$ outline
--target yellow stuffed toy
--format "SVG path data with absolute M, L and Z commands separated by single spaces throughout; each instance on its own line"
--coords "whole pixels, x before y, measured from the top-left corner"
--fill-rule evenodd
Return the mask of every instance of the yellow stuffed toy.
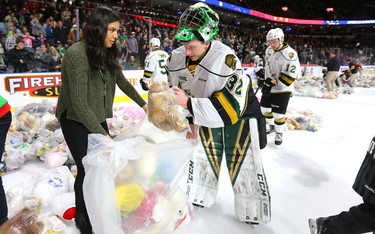
M 181 114 L 178 110 L 178 105 L 176 97 L 171 93 L 167 83 L 163 81 L 164 82 L 159 82 L 153 83 L 150 87 L 148 95 L 148 120 L 152 123 L 157 127 L 165 131 L 170 131 L 174 130 L 178 132 L 181 132 L 189 128 L 189 124 L 187 119 L 183 118 Z

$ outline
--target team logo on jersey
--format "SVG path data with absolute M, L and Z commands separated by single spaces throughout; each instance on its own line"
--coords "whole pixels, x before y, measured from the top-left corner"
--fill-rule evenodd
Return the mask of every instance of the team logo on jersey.
M 290 51 L 289 56 L 291 60 L 294 56 L 294 53 L 292 52 L 291 53 Z
M 237 60 L 235 56 L 235 55 L 232 54 L 228 54 L 225 59 L 225 64 L 233 70 L 237 69 L 236 68 L 236 64 Z

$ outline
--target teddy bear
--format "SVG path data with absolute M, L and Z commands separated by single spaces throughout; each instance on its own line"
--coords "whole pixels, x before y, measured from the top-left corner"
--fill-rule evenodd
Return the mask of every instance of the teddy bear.
M 166 131 L 170 131 L 174 130 L 178 132 L 181 132 L 189 128 L 189 124 L 187 120 L 183 118 L 181 114 L 178 110 L 178 105 L 176 97 L 171 93 L 167 83 L 163 81 L 164 82 L 156 82 L 151 85 L 149 89 L 148 98 L 148 120 L 161 130 Z
M 24 208 L 18 213 L 14 216 L 8 220 L 2 225 L 0 227 L 0 233 L 15 234 L 39 234 L 40 232 L 43 228 L 43 223 L 39 222 L 38 223 L 38 218 L 36 213 L 27 208 Z
M 17 116 L 16 121 L 16 125 L 15 130 L 20 130 L 26 132 L 30 135 L 33 136 L 38 133 L 39 129 L 41 125 L 41 118 L 30 113 L 26 111 L 23 111 Z

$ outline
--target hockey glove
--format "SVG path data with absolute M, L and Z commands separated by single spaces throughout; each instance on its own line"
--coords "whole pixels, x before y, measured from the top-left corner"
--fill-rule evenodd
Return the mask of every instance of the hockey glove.
M 264 85 L 265 79 L 260 77 L 258 77 L 257 84 L 259 88 L 262 88 Z
M 264 84 L 262 90 L 262 94 L 266 96 L 270 96 L 272 87 L 276 85 L 272 83 L 272 79 L 271 78 L 267 78 L 264 82 Z
M 140 78 L 140 83 L 142 88 L 144 91 L 148 91 L 149 89 L 149 87 L 147 83 L 143 81 L 145 80 L 141 79 Z
M 264 78 L 265 74 L 265 70 L 266 69 L 262 68 L 255 73 L 259 78 L 260 78 L 264 79 L 265 77 Z

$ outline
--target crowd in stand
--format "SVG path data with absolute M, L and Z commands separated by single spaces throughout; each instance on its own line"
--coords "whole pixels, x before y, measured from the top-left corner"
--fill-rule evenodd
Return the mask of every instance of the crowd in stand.
M 68 1 L 60 0 L 30 1 L 14 1 L 15 4 L 3 4 L 0 11 L 0 72 L 56 72 L 60 71 L 62 59 L 67 48 L 82 38 L 85 25 L 85 17 L 91 13 L 92 9 L 100 3 L 96 2 L 78 1 L 72 5 Z M 166 14 L 164 10 L 142 4 L 134 4 L 130 1 L 121 1 L 120 5 L 114 5 L 117 9 L 122 18 L 117 45 L 121 54 L 120 63 L 123 69 L 142 69 L 144 65 L 144 60 L 149 50 L 148 44 L 149 36 L 149 22 L 138 16 L 148 16 L 161 22 L 167 22 L 173 25 L 177 25 L 178 15 L 172 12 Z M 361 46 L 356 44 L 355 37 L 315 36 L 301 35 L 297 36 L 286 33 L 286 40 L 299 54 L 301 64 L 312 64 L 323 65 L 327 60 L 327 51 L 333 49 L 339 54 L 341 61 L 354 60 L 365 65 L 375 64 L 373 53 L 375 49 Z M 255 26 L 241 27 L 234 25 L 222 25 L 216 39 L 231 47 L 244 64 L 252 64 L 255 55 L 263 55 L 266 47 L 265 34 L 268 29 Z M 162 43 L 161 48 L 170 54 L 174 48 L 180 47 L 180 42 L 174 39 L 176 28 L 153 24 L 151 31 L 152 36 L 159 38 Z

